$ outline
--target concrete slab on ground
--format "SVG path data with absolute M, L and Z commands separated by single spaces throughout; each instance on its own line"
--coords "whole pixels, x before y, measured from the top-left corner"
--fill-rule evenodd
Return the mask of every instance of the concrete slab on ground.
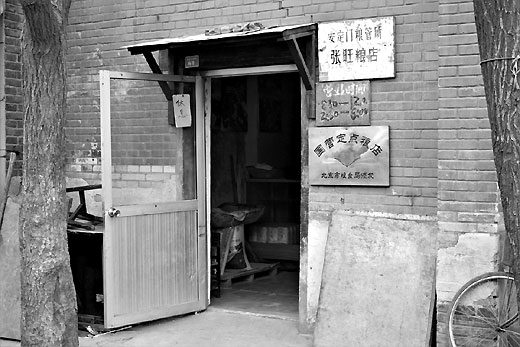
M 159 347 L 181 346 L 186 347 L 221 347 L 239 346 L 258 347 L 312 347 L 311 336 L 299 335 L 297 328 L 297 322 L 290 320 L 275 319 L 262 316 L 225 311 L 210 308 L 205 312 L 143 324 L 122 331 L 100 336 L 80 338 L 80 347 L 146 347 L 150 346 Z M 0 340 L 0 347 L 20 347 L 19 342 Z
M 326 245 L 325 259 L 316 328 L 314 332 L 314 347 L 326 347 L 337 346 L 339 342 L 344 346 L 378 347 L 383 346 L 425 346 L 429 343 L 431 322 L 437 245 L 436 223 L 431 221 L 402 220 L 353 215 L 346 212 L 334 212 L 332 217 Z

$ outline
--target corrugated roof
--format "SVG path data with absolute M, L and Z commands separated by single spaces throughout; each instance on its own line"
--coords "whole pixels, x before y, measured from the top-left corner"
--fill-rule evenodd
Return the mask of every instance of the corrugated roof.
M 167 47 L 193 43 L 202 43 L 228 39 L 257 36 L 282 33 L 289 30 L 298 29 L 302 29 L 306 27 L 312 30 L 316 24 L 304 24 L 285 26 L 269 27 L 264 29 L 253 31 L 242 31 L 211 35 L 201 34 L 189 36 L 184 36 L 162 39 L 125 46 L 123 47 L 134 53 L 140 53 L 143 51 L 152 51 L 167 48 Z

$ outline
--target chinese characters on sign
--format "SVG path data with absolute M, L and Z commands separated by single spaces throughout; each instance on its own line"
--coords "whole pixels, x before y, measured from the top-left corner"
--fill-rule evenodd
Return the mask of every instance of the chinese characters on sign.
M 180 94 L 178 95 L 173 95 L 173 108 L 175 120 L 175 126 L 179 128 L 182 127 L 191 127 L 191 120 L 190 95 L 188 94 Z
M 352 80 L 395 77 L 394 52 L 394 17 L 379 17 L 374 18 L 328 23 L 319 23 L 318 28 L 318 37 L 319 73 L 320 81 L 329 81 Z
M 360 81 L 356 82 L 348 81 L 343 82 L 338 82 L 318 83 L 316 87 L 316 126 L 361 125 L 370 125 L 369 111 L 370 101 L 370 86 L 369 81 Z
M 389 126 L 367 126 L 365 127 L 335 127 L 309 128 L 309 180 L 311 185 L 344 185 L 389 186 Z

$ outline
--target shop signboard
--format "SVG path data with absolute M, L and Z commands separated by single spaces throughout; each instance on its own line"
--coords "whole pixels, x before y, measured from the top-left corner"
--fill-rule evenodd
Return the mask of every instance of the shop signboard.
M 319 81 L 332 81 L 386 78 L 395 77 L 395 65 L 394 27 L 395 22 L 394 17 L 379 17 L 372 18 L 323 23 L 318 23 L 318 43 Z
M 389 186 L 389 126 L 363 126 L 361 127 L 317 127 L 309 128 L 309 181 L 311 185 L 372 186 Z
M 335 82 L 317 83 L 316 90 L 316 126 L 341 126 L 364 125 L 370 125 L 369 111 L 370 109 L 370 85 L 369 81 L 343 81 L 339 82 Z

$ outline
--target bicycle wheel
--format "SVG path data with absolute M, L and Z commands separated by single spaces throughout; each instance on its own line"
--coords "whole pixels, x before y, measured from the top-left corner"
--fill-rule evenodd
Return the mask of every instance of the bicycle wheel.
M 467 283 L 456 293 L 448 311 L 448 329 L 450 345 L 454 347 L 520 347 L 520 328 L 516 295 L 516 288 L 513 276 L 507 273 L 499 272 L 490 272 L 474 278 Z

